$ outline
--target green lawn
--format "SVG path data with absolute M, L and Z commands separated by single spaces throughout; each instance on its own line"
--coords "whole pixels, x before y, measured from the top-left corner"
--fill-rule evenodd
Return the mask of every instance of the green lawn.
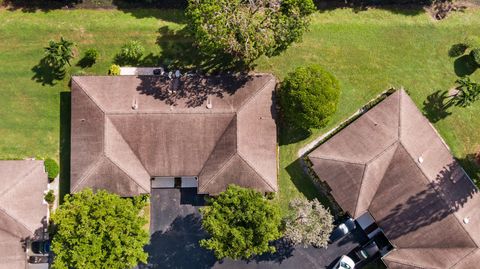
M 343 91 L 339 108 L 330 125 L 321 130 L 315 130 L 309 139 L 302 135 L 281 130 L 280 141 L 280 188 L 279 201 L 284 210 L 292 197 L 303 195 L 312 198 L 318 195 L 312 184 L 304 175 L 295 161 L 298 149 L 313 138 L 331 128 L 347 117 L 380 92 L 392 86 L 406 88 L 420 109 L 424 109 L 424 102 L 431 93 L 451 89 L 457 76 L 455 72 L 455 59 L 449 58 L 447 52 L 451 45 L 460 41 L 468 34 L 480 34 L 480 11 L 468 11 L 451 15 L 448 19 L 438 22 L 432 20 L 425 14 L 413 15 L 397 14 L 386 11 L 372 10 L 355 13 L 347 8 L 313 15 L 311 28 L 301 43 L 295 45 L 283 54 L 269 59 L 263 58 L 258 61 L 258 71 L 272 72 L 281 79 L 296 67 L 307 63 L 319 63 L 334 73 L 340 81 Z M 75 41 L 81 54 L 87 48 L 93 47 L 100 51 L 101 57 L 98 64 L 83 71 L 88 74 L 105 74 L 122 44 L 131 39 L 140 40 L 146 47 L 152 62 L 162 58 L 162 48 L 155 44 L 158 38 L 171 49 L 184 39 L 169 34 L 159 38 L 166 28 L 181 29 L 181 15 L 180 11 L 137 10 L 126 12 L 111 10 L 78 10 L 25 13 L 17 11 L 0 10 L 0 140 L 0 159 L 13 159 L 34 156 L 42 157 L 49 156 L 63 159 L 63 178 L 67 175 L 68 153 L 59 154 L 60 146 L 68 149 L 68 93 L 60 94 L 69 91 L 69 74 L 78 72 L 81 68 L 73 66 L 66 78 L 52 85 L 36 82 L 34 68 L 42 57 L 43 49 L 49 39 L 57 39 L 62 36 Z M 462 161 L 480 150 L 480 107 L 480 102 L 468 108 L 450 108 L 451 114 L 434 122 L 435 126 L 451 148 L 455 156 Z M 478 170 L 465 160 L 472 176 L 479 178 Z M 474 78 L 480 81 L 480 71 L 476 71 Z M 440 113 L 430 113 L 436 117 Z M 162 46 L 166 55 L 166 46 Z M 80 59 L 76 57 L 74 64 Z

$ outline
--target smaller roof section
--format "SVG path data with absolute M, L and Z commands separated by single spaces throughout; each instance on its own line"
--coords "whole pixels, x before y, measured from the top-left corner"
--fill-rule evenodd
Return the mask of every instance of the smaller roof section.
M 22 247 L 22 241 L 27 238 L 34 238 L 42 233 L 44 225 L 47 223 L 47 215 L 48 207 L 43 198 L 44 192 L 47 188 L 48 178 L 44 170 L 43 161 L 20 160 L 18 161 L 0 161 L 0 269 L 25 268 L 26 259 L 24 251 Z
M 313 165 L 313 169 L 320 179 L 326 181 L 331 188 L 332 195 L 342 208 L 356 218 L 368 211 L 396 249 L 383 258 L 389 268 L 469 268 L 468 264 L 479 263 L 478 247 L 480 243 L 480 194 L 474 184 L 451 154 L 448 148 L 431 124 L 421 113 L 405 91 L 399 90 L 392 94 L 312 152 L 308 156 Z

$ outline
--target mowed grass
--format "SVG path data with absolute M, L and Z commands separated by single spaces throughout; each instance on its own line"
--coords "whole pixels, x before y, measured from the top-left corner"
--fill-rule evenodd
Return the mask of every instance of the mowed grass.
M 287 143 L 293 136 L 284 130 L 280 138 L 288 144 L 281 146 L 279 183 L 281 188 L 280 199 L 282 207 L 286 209 L 291 198 L 299 195 L 299 188 L 308 197 L 314 197 L 310 191 L 312 185 L 302 172 L 297 161 L 297 151 L 307 143 L 340 123 L 371 99 L 390 87 L 405 88 L 420 109 L 424 111 L 424 103 L 429 95 L 437 91 L 444 91 L 453 87 L 457 78 L 454 67 L 455 58 L 448 58 L 448 49 L 454 44 L 464 40 L 466 35 L 480 35 L 480 10 L 453 14 L 444 21 L 433 21 L 426 13 L 413 16 L 396 14 L 381 10 L 372 10 L 356 13 L 346 9 L 315 14 L 310 30 L 304 37 L 302 42 L 293 46 L 279 57 L 261 59 L 258 63 L 258 70 L 275 73 L 280 80 L 297 67 L 306 64 L 319 64 L 332 72 L 340 80 L 342 92 L 339 108 L 328 126 L 320 130 L 314 130 L 309 138 L 293 143 Z M 447 111 L 452 114 L 433 124 L 451 149 L 455 157 L 459 158 L 472 176 L 478 181 L 479 174 L 478 168 L 464 158 L 480 151 L 480 101 L 467 108 L 452 108 Z M 480 69 L 472 75 L 476 80 L 480 80 Z
M 405 87 L 420 109 L 424 110 L 424 102 L 431 93 L 451 89 L 457 77 L 454 66 L 455 59 L 449 58 L 447 52 L 451 45 L 463 40 L 466 35 L 475 34 L 480 36 L 480 12 L 473 10 L 455 13 L 442 21 L 433 21 L 427 14 L 407 15 L 378 10 L 363 11 L 356 13 L 348 8 L 314 14 L 309 32 L 305 34 L 302 42 L 294 45 L 280 56 L 260 59 L 256 70 L 273 73 L 281 80 L 289 72 L 302 65 L 316 63 L 331 71 L 341 81 L 342 93 L 339 109 L 328 126 L 320 130 L 314 130 L 310 136 L 280 130 L 280 168 L 278 201 L 285 213 L 290 199 L 302 195 L 309 198 L 320 197 L 311 182 L 302 172 L 297 161 L 297 152 L 305 144 L 345 119 L 373 97 L 390 87 Z M 101 55 L 98 64 L 84 70 L 85 74 L 105 74 L 122 44 L 131 39 L 140 40 L 154 59 L 162 59 L 162 48 L 156 44 L 160 28 L 180 29 L 183 25 L 181 11 L 137 10 L 126 12 L 111 10 L 79 10 L 26 13 L 0 10 L 0 155 L 0 159 L 14 159 L 35 156 L 43 157 L 48 156 L 59 158 L 60 132 L 60 92 L 69 91 L 69 75 L 79 71 L 79 67 L 72 67 L 64 80 L 58 82 L 54 85 L 43 85 L 31 78 L 36 74 L 31 70 L 43 56 L 43 48 L 50 39 L 58 39 L 63 36 L 76 42 L 80 54 L 72 64 L 75 65 L 86 48 L 97 48 Z M 448 116 L 437 121 L 434 125 L 450 147 L 455 156 L 461 160 L 480 151 L 480 101 L 469 108 L 451 108 Z M 472 177 L 478 178 L 478 170 L 469 162 L 465 162 Z M 472 76 L 480 81 L 480 70 Z M 179 39 L 172 42 L 183 42 Z

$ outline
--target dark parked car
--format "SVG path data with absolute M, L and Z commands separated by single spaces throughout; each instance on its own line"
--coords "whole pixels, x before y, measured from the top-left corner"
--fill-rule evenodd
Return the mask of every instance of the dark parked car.
M 48 254 L 50 251 L 50 241 L 33 241 L 31 244 L 31 251 L 35 254 Z
M 355 251 L 355 255 L 359 262 L 362 261 L 369 259 L 373 257 L 381 251 L 375 241 L 370 241 L 370 242 L 366 244 L 362 247 L 359 249 Z
M 349 233 L 356 228 L 356 225 L 353 219 L 352 218 L 348 218 L 348 219 L 336 227 L 332 232 L 329 238 L 329 243 L 332 243 L 336 241 Z

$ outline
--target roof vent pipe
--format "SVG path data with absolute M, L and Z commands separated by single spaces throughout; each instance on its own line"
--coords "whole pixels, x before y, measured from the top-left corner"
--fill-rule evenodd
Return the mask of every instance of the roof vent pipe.
M 133 110 L 137 110 L 138 109 L 138 105 L 137 100 L 135 97 L 132 102 L 132 108 Z
M 466 216 L 463 220 L 464 224 L 468 224 L 469 222 L 469 218 L 467 217 Z
M 213 106 L 212 101 L 209 99 L 207 99 L 207 106 L 206 104 L 207 109 L 211 109 Z
M 418 159 L 418 161 L 420 164 L 423 163 L 424 160 L 422 156 L 421 155 Z

